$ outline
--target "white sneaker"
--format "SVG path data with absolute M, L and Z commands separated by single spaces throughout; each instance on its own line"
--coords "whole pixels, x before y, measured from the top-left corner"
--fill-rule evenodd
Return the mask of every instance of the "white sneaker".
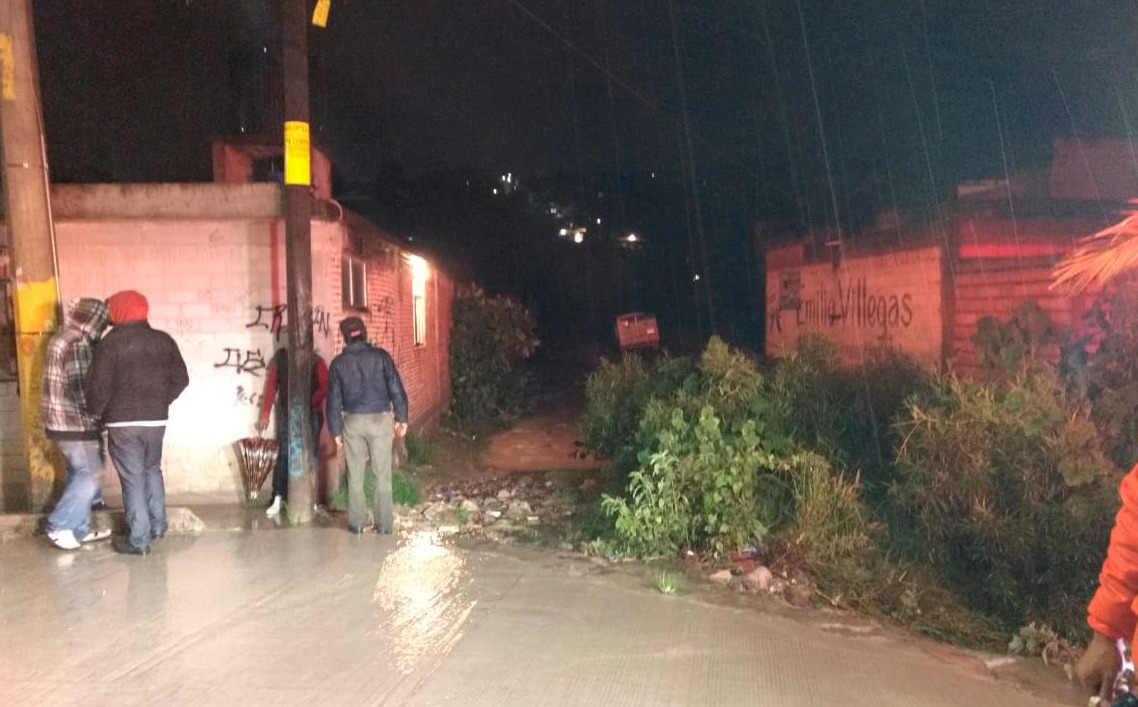
M 56 531 L 49 531 L 47 534 L 48 538 L 58 547 L 65 550 L 72 550 L 80 548 L 80 542 L 76 539 L 72 530 L 58 530 Z
M 274 516 L 279 514 L 281 510 L 282 502 L 281 496 L 275 496 L 272 504 L 267 508 L 266 513 L 267 516 Z
M 102 529 L 104 530 L 91 531 L 79 541 L 82 543 L 88 543 L 107 539 L 112 536 L 112 531 L 109 529 Z

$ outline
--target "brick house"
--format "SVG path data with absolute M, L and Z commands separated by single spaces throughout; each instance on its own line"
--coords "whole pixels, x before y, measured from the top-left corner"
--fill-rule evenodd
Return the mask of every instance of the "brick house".
M 1050 288 L 1052 270 L 1078 239 L 1118 221 L 1137 207 L 1130 200 L 1138 195 L 1138 171 L 1127 143 L 1118 141 L 1084 142 L 1057 140 L 1050 171 L 959 185 L 955 200 L 942 208 L 943 220 L 935 223 L 907 223 L 896 214 L 886 214 L 873 229 L 850 235 L 839 248 L 824 233 L 780 239 L 756 237 L 756 251 L 762 254 L 761 271 L 765 272 L 765 352 L 774 358 L 793 348 L 803 332 L 814 331 L 837 343 L 847 361 L 856 359 L 867 345 L 890 344 L 928 364 L 974 375 L 980 368 L 980 355 L 970 340 L 981 317 L 992 315 L 1006 319 L 1024 300 L 1035 300 L 1057 325 L 1078 330 L 1095 291 L 1072 297 Z
M 173 335 L 189 367 L 190 386 L 171 407 L 163 468 L 170 496 L 239 500 L 241 479 L 233 442 L 253 434 L 267 363 L 284 340 L 286 283 L 282 188 L 276 183 L 251 183 L 255 163 L 280 148 L 254 144 L 220 143 L 214 145 L 214 184 L 58 185 L 52 190 L 62 302 L 81 296 L 106 297 L 120 289 L 137 289 L 149 298 L 151 324 Z M 341 206 L 330 195 L 330 163 L 314 149 L 312 242 L 314 347 L 327 362 L 343 347 L 337 325 L 343 317 L 357 313 L 367 321 L 371 339 L 393 354 L 409 394 L 412 427 L 435 426 L 449 403 L 449 337 L 455 281 L 426 255 L 413 252 L 402 243 Z M 15 509 L 26 503 L 27 478 L 15 381 L 0 360 L 0 508 Z M 111 493 L 117 485 L 116 475 L 109 469 L 105 479 Z M 324 438 L 322 458 L 324 468 L 333 450 Z M 0 255 L 7 240 L 0 236 Z

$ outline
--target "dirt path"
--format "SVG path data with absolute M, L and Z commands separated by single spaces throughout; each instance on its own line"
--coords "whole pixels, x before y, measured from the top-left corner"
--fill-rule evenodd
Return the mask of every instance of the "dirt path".
M 577 406 L 567 403 L 563 403 L 553 408 L 520 420 L 510 428 L 492 435 L 479 459 L 480 467 L 507 472 L 570 471 L 595 470 L 603 464 L 580 446 L 581 435 L 578 423 L 580 411 Z

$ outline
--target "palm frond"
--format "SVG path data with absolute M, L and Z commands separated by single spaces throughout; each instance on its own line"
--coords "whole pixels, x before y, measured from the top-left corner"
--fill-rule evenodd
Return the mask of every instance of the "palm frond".
M 1079 240 L 1075 248 L 1060 261 L 1054 270 L 1051 289 L 1063 288 L 1073 295 L 1093 284 L 1103 284 L 1124 272 L 1138 267 L 1138 213 L 1129 216 L 1119 223 Z

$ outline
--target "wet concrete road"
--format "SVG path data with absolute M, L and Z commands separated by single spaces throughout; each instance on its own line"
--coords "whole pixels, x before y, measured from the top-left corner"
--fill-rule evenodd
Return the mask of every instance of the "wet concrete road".
M 213 532 L 164 538 L 147 558 L 116 556 L 105 544 L 68 554 L 52 549 L 41 537 L 0 543 L 0 705 L 224 705 L 247 704 L 364 705 L 805 705 L 858 707 L 966 705 L 972 707 L 1079 703 L 1068 696 L 1055 703 L 986 676 L 975 664 L 948 658 L 895 639 L 839 636 L 789 618 L 659 594 L 626 576 L 605 575 L 585 562 L 530 562 L 506 555 L 440 546 L 428 535 L 354 537 L 339 529 L 308 528 L 273 532 Z

